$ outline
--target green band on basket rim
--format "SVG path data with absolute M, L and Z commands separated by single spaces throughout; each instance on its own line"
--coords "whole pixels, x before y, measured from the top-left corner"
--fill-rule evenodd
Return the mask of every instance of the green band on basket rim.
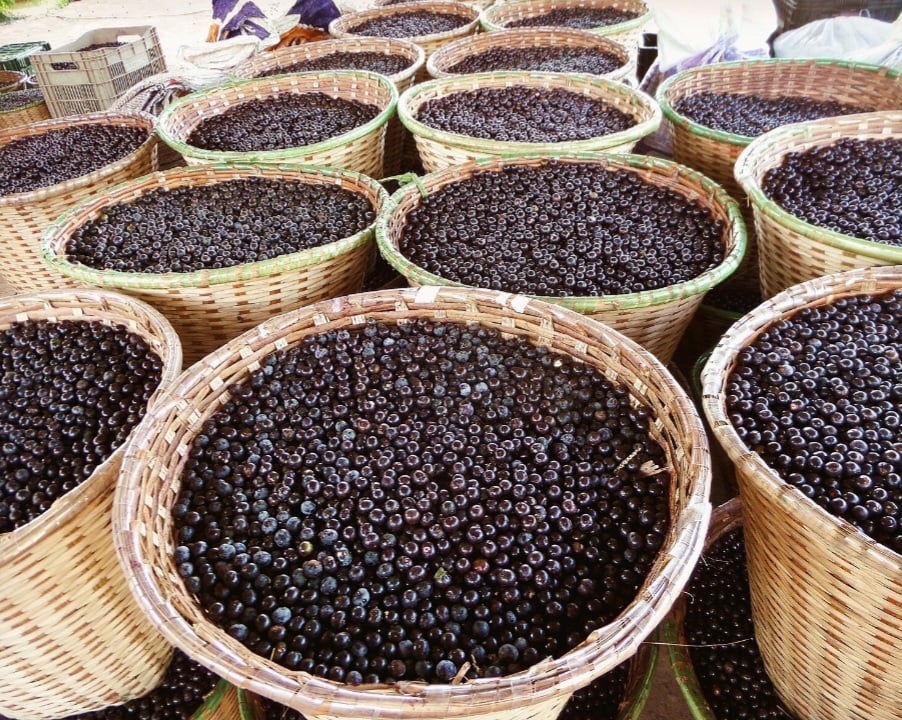
M 650 22 L 653 16 L 653 10 L 648 10 L 638 17 L 624 22 L 610 25 L 602 25 L 591 28 L 588 31 L 594 34 L 605 36 L 617 35 L 623 33 L 627 33 L 640 28 Z M 480 16 L 480 24 L 486 33 L 510 29 L 509 25 L 500 25 L 494 22 L 494 17 L 499 11 L 513 9 L 513 6 L 532 4 L 532 0 L 514 0 L 510 2 L 498 2 L 482 12 Z M 531 17 L 537 17 L 548 13 L 540 12 Z M 548 12 L 553 11 L 555 7 L 549 7 Z

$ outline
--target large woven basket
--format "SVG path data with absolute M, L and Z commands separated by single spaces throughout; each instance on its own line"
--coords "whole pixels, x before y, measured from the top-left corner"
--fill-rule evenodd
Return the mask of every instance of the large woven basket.
M 149 621 L 129 591 L 114 548 L 111 527 L 112 496 L 125 450 L 121 447 L 84 482 L 61 498 L 44 514 L 10 533 L 0 534 L 0 685 L 0 715 L 15 718 L 58 718 L 102 708 L 144 694 L 158 684 L 168 667 L 172 649 Z M 181 350 L 177 336 L 167 321 L 153 309 L 126 296 L 99 290 L 63 290 L 15 296 L 0 300 L 0 327 L 6 328 L 15 322 L 79 320 L 122 326 L 143 338 L 165 363 L 159 393 L 181 372 Z
M 410 64 L 403 70 L 390 77 L 399 94 L 412 86 L 425 61 L 425 54 L 420 46 L 407 40 L 361 36 L 350 36 L 286 47 L 270 53 L 259 54 L 237 67 L 233 73 L 238 79 L 250 79 L 293 64 L 318 58 L 341 52 L 359 53 L 372 52 L 407 58 Z M 392 175 L 399 173 L 406 133 L 397 116 L 393 115 L 388 122 L 385 140 L 384 163 L 384 175 Z
M 0 70 L 0 94 L 5 94 L 26 88 L 27 75 L 22 72 L 11 70 Z
M 865 268 L 811 280 L 780 293 L 745 316 L 729 330 L 713 352 L 702 374 L 704 410 L 716 437 L 735 464 L 742 499 L 754 623 L 765 666 L 782 701 L 801 717 L 822 720 L 857 718 L 888 720 L 902 718 L 902 614 L 902 557 L 864 535 L 847 522 L 828 514 L 800 491 L 786 483 L 741 441 L 725 413 L 725 384 L 738 352 L 767 328 L 806 307 L 820 305 L 853 295 L 902 288 L 902 267 Z
M 565 309 L 524 297 L 480 290 L 428 287 L 361 294 L 322 302 L 271 319 L 205 358 L 183 374 L 165 406 L 153 413 L 140 439 L 130 445 L 116 502 L 117 543 L 124 564 L 131 568 L 131 587 L 152 619 L 172 643 L 234 684 L 301 711 L 310 719 L 407 718 L 421 720 L 476 718 L 483 720 L 553 720 L 572 692 L 632 656 L 669 609 L 689 575 L 700 550 L 710 511 L 707 438 L 690 400 L 655 358 L 613 330 Z M 393 685 L 348 686 L 284 668 L 254 653 L 208 622 L 178 575 L 173 560 L 172 506 L 179 494 L 180 476 L 193 439 L 209 416 L 228 398 L 230 386 L 245 379 L 273 350 L 295 346 L 321 331 L 362 325 L 368 318 L 393 323 L 416 318 L 476 324 L 522 337 L 595 366 L 609 378 L 627 386 L 636 400 L 650 409 L 652 435 L 665 447 L 675 480 L 671 496 L 671 528 L 654 566 L 635 599 L 615 621 L 593 632 L 572 651 L 513 675 L 453 685 L 403 682 Z
M 60 218 L 44 236 L 44 258 L 52 273 L 86 284 L 119 290 L 154 305 L 176 328 L 185 349 L 186 360 L 192 362 L 241 333 L 274 315 L 319 300 L 358 291 L 374 255 L 373 226 L 336 242 L 267 260 L 231 267 L 187 273 L 130 273 L 96 269 L 72 262 L 66 257 L 66 249 L 74 231 L 113 205 L 129 202 L 154 189 L 211 185 L 238 178 L 255 177 L 339 186 L 367 198 L 378 214 L 388 195 L 375 180 L 357 173 L 322 167 L 287 165 L 283 166 L 210 166 L 179 168 L 150 175 L 99 194 Z
M 656 97 L 667 121 L 671 137 L 673 159 L 696 169 L 720 183 L 742 205 L 750 232 L 749 251 L 743 266 L 732 281 L 747 287 L 758 287 L 758 259 L 751 208 L 746 201 L 746 193 L 734 177 L 734 166 L 741 152 L 752 142 L 753 138 L 706 127 L 677 112 L 673 107 L 683 99 L 702 92 L 730 93 L 771 98 L 790 96 L 800 96 L 819 101 L 837 101 L 880 110 L 897 110 L 902 108 L 902 73 L 888 67 L 829 60 L 760 59 L 700 66 L 680 72 L 664 81 L 658 89 Z
M 791 214 L 767 197 L 760 187 L 767 170 L 780 166 L 786 154 L 831 145 L 843 138 L 858 139 L 902 139 L 902 111 L 888 111 L 826 119 L 779 128 L 761 136 L 751 143 L 736 162 L 735 176 L 747 194 L 752 207 L 759 250 L 759 267 L 762 296 L 767 298 L 795 284 L 818 277 L 856 268 L 902 264 L 902 246 L 880 243 L 857 238 L 810 224 Z
M 237 81 L 191 94 L 167 106 L 159 116 L 157 131 L 163 141 L 183 156 L 189 166 L 216 163 L 274 164 L 284 163 L 329 166 L 351 170 L 376 178 L 382 177 L 386 122 L 394 114 L 398 93 L 391 80 L 379 74 L 362 71 L 327 71 L 296 74 Z M 288 149 L 251 152 L 219 151 L 202 149 L 187 144 L 188 135 L 205 119 L 222 113 L 245 102 L 269 98 L 288 93 L 301 95 L 315 92 L 376 106 L 381 111 L 372 120 L 347 132 L 319 143 Z
M 119 160 L 81 177 L 29 192 L 0 196 L 0 226 L 4 227 L 0 239 L 0 273 L 5 281 L 17 291 L 24 291 L 73 287 L 77 285 L 47 271 L 41 260 L 40 238 L 45 229 L 64 211 L 102 189 L 156 170 L 157 158 L 157 143 L 153 131 L 153 117 L 144 114 L 107 112 L 49 120 L 21 127 L 0 131 L 0 148 L 16 140 L 78 125 L 101 123 L 144 128 L 148 131 L 148 139 L 134 152 Z
M 612 55 L 620 61 L 620 67 L 600 76 L 613 81 L 624 81 L 632 70 L 629 56 L 624 47 L 609 39 L 590 32 L 563 28 L 544 27 L 540 28 L 521 28 L 471 36 L 446 45 L 431 56 L 427 63 L 427 71 L 432 78 L 440 78 L 462 74 L 452 71 L 452 67 L 468 58 L 498 49 L 532 49 L 538 51 L 547 48 L 557 48 L 584 49 Z
M 482 28 L 487 32 L 494 32 L 509 28 L 511 23 L 544 15 L 559 9 L 586 8 L 596 9 L 609 8 L 637 13 L 638 17 L 630 21 L 592 28 L 591 32 L 604 36 L 625 47 L 631 58 L 635 58 L 643 28 L 652 19 L 652 12 L 643 0 L 516 0 L 512 2 L 499 3 L 483 11 L 480 17 Z
M 655 131 L 661 122 L 661 112 L 655 101 L 644 93 L 617 82 L 587 75 L 560 73 L 494 72 L 450 76 L 418 85 L 403 93 L 398 104 L 398 113 L 401 121 L 414 137 L 419 156 L 425 170 L 431 172 L 481 157 L 494 156 L 514 157 L 530 154 L 566 154 L 597 151 L 612 152 L 630 152 L 639 140 Z M 506 142 L 468 136 L 436 129 L 417 120 L 419 109 L 428 101 L 462 92 L 488 88 L 506 88 L 525 87 L 544 90 L 561 89 L 603 102 L 632 117 L 636 124 L 625 130 L 583 140 L 548 143 Z
M 669 362 L 685 330 L 706 292 L 726 278 L 739 265 L 745 246 L 745 232 L 738 207 L 720 187 L 694 171 L 665 160 L 641 156 L 607 156 L 599 154 L 558 157 L 556 162 L 591 162 L 610 168 L 632 171 L 648 182 L 665 187 L 701 203 L 725 224 L 725 257 L 721 264 L 688 282 L 660 289 L 630 294 L 586 297 L 542 297 L 541 300 L 563 306 L 605 323 L 632 339 L 654 354 L 663 362 Z M 506 167 L 518 165 L 541 166 L 549 161 L 543 157 L 485 158 L 424 176 L 417 183 L 408 185 L 394 194 L 377 222 L 376 237 L 381 255 L 413 285 L 460 285 L 418 267 L 400 253 L 399 248 L 409 213 L 418 206 L 423 195 L 485 171 L 500 172 Z
M 50 115 L 45 101 L 41 98 L 23 106 L 10 110 L 0 111 L 0 130 L 19 127 L 49 119 Z

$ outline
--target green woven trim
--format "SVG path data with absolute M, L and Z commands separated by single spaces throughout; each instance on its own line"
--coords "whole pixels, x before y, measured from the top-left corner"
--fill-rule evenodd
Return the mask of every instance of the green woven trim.
M 207 696 L 203 703 L 194 713 L 191 717 L 191 720 L 204 720 L 208 717 L 214 714 L 225 696 L 231 690 L 231 685 L 225 679 L 220 679 L 211 694 Z
M 617 720 L 640 720 L 652 690 L 653 682 L 659 654 L 657 645 L 651 644 L 642 650 L 647 653 L 648 663 L 641 677 L 634 683 L 630 684 L 630 696 L 626 698 L 626 704 L 618 711 Z M 658 633 L 653 633 L 651 640 L 655 640 Z
M 362 231 L 325 245 L 266 260 L 230 267 L 184 273 L 131 273 L 109 270 L 99 270 L 69 261 L 53 253 L 50 246 L 71 218 L 96 202 L 97 198 L 92 197 L 67 211 L 45 230 L 41 240 L 42 255 L 46 264 L 63 275 L 98 287 L 143 290 L 157 290 L 175 288 L 195 288 L 251 280 L 314 265 L 337 257 L 372 241 L 375 221 Z M 288 172 L 304 172 L 327 177 L 351 177 L 363 182 L 374 189 L 384 205 L 388 198 L 388 192 L 373 179 L 353 171 L 318 166 L 290 165 L 272 166 L 272 169 Z M 203 166 L 208 170 L 226 169 L 255 170 L 255 165 L 234 163 Z M 128 181 L 108 190 L 110 195 L 135 182 Z
M 589 29 L 588 32 L 599 35 L 614 35 L 628 32 L 641 27 L 648 23 L 653 18 L 653 12 L 650 10 L 644 14 L 631 20 L 611 25 L 605 25 Z M 489 11 L 493 8 L 508 7 L 514 2 L 506 2 L 494 5 L 482 13 L 479 19 L 480 24 L 485 32 L 495 32 L 513 28 L 493 22 L 488 19 Z M 565 29 L 574 29 L 563 26 L 550 25 L 545 27 L 553 27 Z M 511 18 L 509 23 L 520 18 Z
M 540 80 L 544 77 L 565 77 L 567 74 L 529 71 L 495 71 L 443 77 L 416 85 L 406 91 L 400 96 L 397 107 L 399 120 L 412 134 L 432 141 L 476 154 L 521 156 L 527 154 L 566 154 L 597 151 L 607 147 L 615 147 L 639 140 L 657 130 L 662 120 L 662 114 L 656 102 L 650 97 L 619 82 L 599 77 L 583 76 L 580 82 L 618 95 L 637 99 L 651 112 L 650 117 L 625 130 L 589 139 L 551 143 L 508 142 L 486 139 L 440 130 L 418 121 L 410 109 L 410 103 L 422 93 L 437 87 L 494 80 Z M 471 88 L 461 88 L 456 89 L 448 94 L 468 92 Z
M 290 76 L 303 76 L 327 73 L 343 76 L 360 76 L 376 80 L 390 90 L 391 100 L 386 108 L 379 112 L 375 118 L 342 134 L 318 143 L 292 148 L 277 150 L 249 152 L 206 150 L 192 146 L 172 135 L 167 129 L 168 119 L 182 106 L 195 101 L 200 97 L 212 94 L 227 88 L 272 82 L 270 77 L 239 80 L 190 94 L 171 103 L 160 113 L 157 123 L 157 136 L 182 156 L 221 163 L 264 163 L 268 164 L 284 162 L 296 157 L 329 151 L 364 137 L 386 124 L 396 110 L 398 99 L 397 87 L 387 76 L 367 71 L 352 71 L 336 70 L 293 73 Z M 312 90 L 308 92 L 319 92 L 323 90 Z
M 712 197 L 716 203 L 725 208 L 728 220 L 728 231 L 735 236 L 735 246 L 719 265 L 686 282 L 659 289 L 629 294 L 573 297 L 528 296 L 559 305 L 583 314 L 650 307 L 705 293 L 736 271 L 746 251 L 747 235 L 739 206 L 720 185 L 700 173 L 668 160 L 642 155 L 591 153 L 569 154 L 536 154 L 520 156 L 516 159 L 531 160 L 555 157 L 573 160 L 610 162 L 640 169 L 660 168 L 678 172 L 681 176 L 691 179 L 703 193 Z M 377 246 L 384 259 L 403 276 L 418 285 L 431 285 L 465 287 L 469 286 L 436 275 L 413 263 L 392 246 L 388 230 L 388 224 L 395 211 L 408 194 L 421 191 L 414 185 L 407 185 L 397 190 L 383 207 L 375 227 Z M 452 167 L 425 176 L 421 179 L 431 193 L 461 178 L 455 177 L 456 169 Z M 498 158 L 485 157 L 473 161 L 475 171 L 498 162 Z
M 885 74 L 889 78 L 902 78 L 902 71 L 893 70 L 884 66 L 855 62 L 827 59 L 816 59 L 770 58 L 764 59 L 739 61 L 711 64 L 688 69 L 667 78 L 658 88 L 655 97 L 666 119 L 674 125 L 682 127 L 692 134 L 715 141 L 738 146 L 747 146 L 755 137 L 748 136 L 717 130 L 700 124 L 677 112 L 666 98 L 673 86 L 693 76 L 705 74 L 715 75 L 733 68 L 745 68 L 751 66 L 772 66 L 813 65 L 846 68 Z
M 703 695 L 687 648 L 682 645 L 680 637 L 680 628 L 671 614 L 662 624 L 659 630 L 661 639 L 668 647 L 669 655 L 675 678 L 692 715 L 695 720 L 718 720 Z
M 258 718 L 254 704 L 250 699 L 248 691 L 238 687 L 237 692 L 238 696 L 239 720 L 263 720 L 262 718 Z
M 10 110 L 0 111 L 0 116 L 8 115 L 9 114 L 23 111 L 37 106 L 46 102 L 46 100 L 42 98 L 34 102 L 24 105 L 19 106 Z

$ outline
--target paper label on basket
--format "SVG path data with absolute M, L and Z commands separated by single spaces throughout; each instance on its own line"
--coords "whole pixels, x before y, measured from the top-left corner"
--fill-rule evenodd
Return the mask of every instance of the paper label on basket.
M 325 314 L 321 313 L 317 313 L 313 315 L 313 321 L 314 325 L 321 325 L 325 324 L 329 322 L 329 318 Z
M 367 320 L 366 315 L 352 315 L 351 318 L 351 323 L 354 325 L 362 325 L 366 324 Z
M 415 303 L 420 304 L 431 304 L 435 302 L 440 290 L 440 286 L 430 286 L 420 286 L 417 290 L 415 297 Z

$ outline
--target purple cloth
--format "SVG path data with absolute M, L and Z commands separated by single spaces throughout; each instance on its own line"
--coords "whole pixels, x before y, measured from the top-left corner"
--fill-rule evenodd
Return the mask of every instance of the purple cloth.
M 259 22 L 266 19 L 266 14 L 251 0 L 212 0 L 212 21 L 219 25 L 219 40 L 225 39 L 239 35 L 254 35 L 264 40 L 271 33 Z M 330 22 L 341 14 L 332 0 L 297 0 L 285 15 L 299 15 L 299 24 L 311 26 L 325 30 Z
M 330 22 L 341 15 L 339 10 L 332 0 L 297 0 L 285 15 L 300 15 L 299 24 L 308 25 L 322 29 L 327 29 Z

